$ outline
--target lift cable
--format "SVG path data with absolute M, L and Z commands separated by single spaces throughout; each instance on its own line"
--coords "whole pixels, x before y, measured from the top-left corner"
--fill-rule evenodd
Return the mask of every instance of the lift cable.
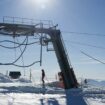
M 92 56 L 82 51 L 80 51 L 80 52 L 90 58 L 103 64 L 105 64 L 105 62 L 102 61 L 96 58 L 95 58 Z
M 69 34 L 82 35 L 94 36 L 98 36 L 98 37 L 102 36 L 105 37 L 105 34 L 99 34 L 95 33 L 97 34 L 92 33 L 88 33 L 80 32 L 68 31 L 60 31 L 63 33 Z
M 42 66 L 42 56 L 43 52 L 42 39 L 42 35 L 41 33 L 40 41 L 41 45 L 40 43 L 40 66 Z
M 16 59 L 16 52 L 15 43 L 14 42 L 14 47 L 15 57 L 15 61 Z M 14 41 L 15 42 L 15 37 L 13 37 Z
M 30 43 L 24 44 L 27 38 L 25 38 L 25 39 L 22 43 L 18 43 L 13 41 L 6 40 L 2 41 L 0 41 L 0 43 L 4 42 L 8 42 L 16 44 L 18 44 L 18 46 L 10 47 L 5 46 L 1 45 L 0 46 L 4 48 L 11 49 L 19 48 L 20 46 L 25 45 L 31 45 L 37 43 L 39 43 L 39 41 L 32 42 Z
M 26 36 L 27 38 L 26 37 L 27 41 L 26 39 L 26 44 L 22 52 L 18 58 L 14 61 L 11 63 L 0 63 L 0 65 L 12 65 L 18 61 L 21 57 L 25 51 L 27 47 L 28 40 L 28 36 Z
M 17 62 L 22 56 L 25 51 L 26 51 L 28 40 L 28 36 L 26 36 L 26 40 L 27 38 L 26 43 L 26 44 L 23 50 L 18 58 L 13 62 L 11 63 L 13 64 Z
M 40 61 L 36 61 L 32 63 L 31 64 L 22 66 L 23 65 L 11 64 L 11 65 L 19 67 L 23 67 L 21 68 L 26 67 L 30 67 L 37 63 L 40 63 Z
M 24 71 L 24 75 L 25 77 L 25 72 L 24 61 L 23 54 L 22 56 L 21 59 L 22 57 L 22 62 Z M 22 53 L 21 45 L 19 48 L 21 53 Z M 17 42 L 19 42 L 19 40 L 17 38 Z
M 79 45 L 92 47 L 101 49 L 105 50 L 105 47 L 97 46 L 89 44 L 78 42 L 75 41 L 63 40 L 72 44 L 76 44 Z
M 14 43 L 20 45 L 26 45 L 26 44 L 22 43 L 20 43 L 8 40 L 2 40 L 4 41 L 0 41 L 0 43 L 7 42 Z M 28 45 L 35 44 L 35 43 L 39 43 L 39 41 L 34 41 L 36 42 L 27 43 L 27 46 Z
M 22 56 L 25 51 L 28 44 L 28 36 L 26 36 L 27 38 L 26 37 L 27 41 L 26 39 L 26 44 L 24 44 L 25 46 L 19 57 L 14 61 L 11 63 L 0 63 L 0 65 L 11 65 L 19 67 L 23 67 L 21 68 L 25 67 L 29 67 L 34 65 L 35 64 L 40 62 L 41 61 L 36 61 L 28 65 L 22 65 L 24 66 L 15 64 Z M 15 43 L 16 43 L 16 42 L 15 41 Z
M 81 52 L 80 53 L 96 61 L 102 64 L 105 64 L 105 62 L 102 61 L 88 54 L 82 50 L 79 49 L 80 48 L 76 48 L 77 51 L 77 49 Z M 75 47 L 73 46 L 72 46 L 73 48 Z
M 24 44 L 27 38 L 25 38 L 23 42 L 20 44 L 17 45 L 19 46 L 9 47 L 2 45 L 0 45 L 1 47 L 9 49 L 14 49 L 18 48 L 23 44 Z M 8 41 L 8 42 L 14 43 L 14 45 L 18 44 L 15 42 L 15 38 L 14 36 L 14 41 Z M 4 42 L 2 41 L 0 41 L 0 42 Z M 6 43 L 6 40 L 5 41 Z

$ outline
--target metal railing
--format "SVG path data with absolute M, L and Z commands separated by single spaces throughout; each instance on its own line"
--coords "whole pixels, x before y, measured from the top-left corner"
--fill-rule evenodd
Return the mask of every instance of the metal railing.
M 70 66 L 71 67 L 72 67 L 70 59 L 67 51 L 66 46 L 63 39 L 62 35 L 61 33 L 61 37 L 62 43 L 66 54 L 67 60 L 68 58 L 68 62 Z
M 1 18 L 0 16 L 0 22 L 3 23 L 15 24 L 19 24 L 30 25 L 34 25 L 37 26 L 35 25 L 40 26 L 43 24 L 43 27 L 48 28 L 53 27 L 53 22 L 50 20 L 38 20 L 26 18 L 16 17 L 5 16 Z

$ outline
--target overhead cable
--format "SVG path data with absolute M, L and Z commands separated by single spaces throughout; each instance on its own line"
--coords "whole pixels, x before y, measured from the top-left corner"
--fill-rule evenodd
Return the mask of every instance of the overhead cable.
M 105 50 L 105 47 L 97 46 L 89 44 L 78 42 L 75 41 L 63 40 L 72 44 L 75 44 L 79 45 L 92 47 L 96 48 L 103 49 Z
M 24 44 L 26 40 L 26 38 L 22 43 L 18 43 L 13 41 L 6 40 L 2 41 L 0 41 L 0 43 L 4 42 L 8 42 L 16 44 L 18 44 L 18 46 L 13 47 L 9 47 L 2 45 L 0 45 L 1 47 L 9 49 L 14 49 L 19 47 L 23 45 L 31 45 L 37 43 L 39 43 L 39 41 L 29 43 L 25 44 Z
M 21 56 L 22 60 L 22 61 L 23 67 L 24 65 L 24 59 L 22 54 L 22 58 Z M 21 53 L 22 53 L 21 45 L 19 48 Z M 24 77 L 25 75 L 25 67 L 22 68 L 24 68 Z M 17 42 L 20 42 L 18 40 L 17 38 Z
M 0 63 L 0 65 L 11 65 L 19 67 L 23 67 L 21 68 L 25 67 L 29 67 L 32 66 L 36 63 L 39 63 L 41 61 L 36 61 L 28 65 L 24 65 L 24 66 L 11 63 L 12 64 Z
M 10 43 L 22 45 L 27 45 L 22 42 L 23 43 L 20 43 L 8 40 L 3 40 L 1 41 L 0 42 L 1 43 L 6 42 L 10 42 Z M 34 44 L 40 42 L 38 41 L 34 41 L 36 42 L 27 43 L 28 46 L 29 45 Z
M 14 61 L 10 63 L 0 63 L 0 64 L 5 65 L 11 65 L 17 62 L 22 56 L 26 49 L 28 41 L 28 36 L 26 36 L 27 38 L 26 37 L 27 41 L 26 39 L 26 44 L 23 50 L 18 58 Z
M 105 64 L 105 62 L 102 61 L 88 54 L 81 50 L 77 48 L 76 47 L 76 51 L 78 49 L 82 54 L 98 62 L 102 64 Z M 74 49 L 74 46 L 73 47 Z
M 81 52 L 81 53 L 94 60 L 99 62 L 103 64 L 105 64 L 105 62 L 103 62 L 100 60 L 91 56 L 88 54 L 82 51 Z
M 71 34 L 83 35 L 96 36 L 104 36 L 105 38 L 105 34 L 99 34 L 95 33 L 97 34 L 93 33 L 89 33 L 79 32 L 67 31 L 61 31 L 62 33 Z
M 23 65 L 12 64 L 13 66 L 22 67 L 22 68 L 25 67 L 30 67 L 37 63 L 41 62 L 40 61 L 36 61 L 32 63 L 31 64 L 22 66 Z

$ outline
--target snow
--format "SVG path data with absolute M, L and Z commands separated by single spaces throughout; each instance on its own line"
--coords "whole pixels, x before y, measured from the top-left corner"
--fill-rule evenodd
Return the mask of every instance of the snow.
M 9 77 L 0 73 L 0 82 L 5 83 L 12 82 L 9 78 Z
M 89 85 L 100 86 L 98 87 L 102 86 L 100 87 L 105 87 L 105 81 L 101 80 L 97 80 L 89 79 L 87 81 Z
M 1 96 L 0 99 L 0 103 L 3 105 L 8 105 L 6 104 L 13 105 L 60 105 L 58 104 L 63 105 L 65 105 L 65 98 L 64 98 L 60 95 L 52 95 L 48 94 L 50 95 L 46 94 L 48 95 L 36 94 L 31 94 L 25 93 L 27 94 L 23 94 L 9 93 L 11 94 L 4 95 L 0 95 Z
M 89 98 L 91 99 L 87 99 L 88 103 L 88 105 L 105 105 L 105 102 L 101 102 L 103 101 L 101 99 L 97 99 Z
M 15 82 L 19 82 L 23 83 L 21 82 L 26 83 L 31 83 L 31 81 L 27 79 L 22 78 L 16 79 L 12 80 L 14 79 L 12 79 L 8 76 L 1 73 L 0 74 L 0 83 L 8 83 Z
M 21 78 L 18 79 L 13 82 L 17 82 L 26 83 L 31 83 L 31 81 L 27 79 Z
M 0 105 L 105 105 L 105 81 L 100 81 L 89 79 L 88 78 L 88 83 L 83 86 L 80 88 L 70 89 L 65 91 L 64 89 L 60 88 L 57 87 L 57 82 L 52 82 L 49 84 L 47 84 L 45 88 L 41 88 L 43 87 L 39 84 L 35 84 L 33 83 L 29 80 L 22 78 L 15 80 L 11 80 L 9 77 L 2 74 L 0 74 Z

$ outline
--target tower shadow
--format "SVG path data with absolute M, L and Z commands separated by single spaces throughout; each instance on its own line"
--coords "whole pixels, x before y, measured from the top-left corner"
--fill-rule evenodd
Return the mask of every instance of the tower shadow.
M 80 89 L 70 89 L 72 90 L 67 90 L 65 91 L 66 95 L 66 105 L 88 105 L 85 101 L 82 94 L 82 90 Z
M 47 105 L 60 105 L 58 102 L 55 98 L 48 98 L 47 103 Z M 40 99 L 40 101 L 41 105 L 46 105 L 46 102 L 45 104 L 44 99 Z

